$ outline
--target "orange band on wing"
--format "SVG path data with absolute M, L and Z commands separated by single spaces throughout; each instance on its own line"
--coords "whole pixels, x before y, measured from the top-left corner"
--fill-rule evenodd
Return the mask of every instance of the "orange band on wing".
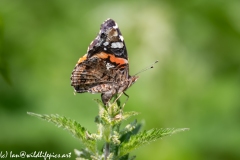
M 126 59 L 122 58 L 115 57 L 114 55 L 105 53 L 106 52 L 101 52 L 95 55 L 96 56 L 103 59 L 107 59 L 109 57 L 111 62 L 121 65 L 124 64 L 128 64 L 128 61 Z
M 86 53 L 83 57 L 79 58 L 78 63 L 78 64 L 82 62 L 87 59 L 87 55 Z

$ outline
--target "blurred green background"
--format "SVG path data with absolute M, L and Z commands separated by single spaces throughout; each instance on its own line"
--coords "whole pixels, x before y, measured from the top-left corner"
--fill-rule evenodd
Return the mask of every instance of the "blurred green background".
M 73 89 L 70 85 L 70 75 L 79 57 L 85 54 L 88 46 L 98 33 L 101 23 L 108 18 L 114 19 L 118 24 L 126 42 L 130 61 L 130 71 L 132 75 L 153 62 L 159 60 L 155 68 L 141 74 L 139 80 L 127 92 L 130 97 L 125 107 L 125 111 L 136 111 L 142 114 L 136 118 L 140 120 L 145 120 L 145 129 L 158 128 L 178 128 L 189 127 L 190 131 L 167 137 L 134 151 L 132 155 L 136 154 L 138 160 L 154 159 L 175 160 L 240 160 L 239 148 L 240 144 L 240 8 L 240 0 L 223 1 L 219 0 L 208 1 L 190 0 L 180 1 L 167 0 L 123 1 L 37 0 L 0 0 L 0 72 L 2 76 L 0 76 L 0 151 L 11 151 L 18 152 L 23 150 L 28 152 L 37 151 L 45 151 L 59 153 L 67 153 L 72 152 L 72 159 L 74 159 L 73 149 L 82 147 L 80 143 L 67 132 L 49 123 L 27 115 L 27 111 L 50 114 L 57 113 L 76 120 L 92 132 L 96 131 L 94 119 L 98 112 L 97 104 L 91 99 L 100 98 L 100 94 L 78 94 L 74 96 Z M 127 97 L 122 96 L 123 101 Z

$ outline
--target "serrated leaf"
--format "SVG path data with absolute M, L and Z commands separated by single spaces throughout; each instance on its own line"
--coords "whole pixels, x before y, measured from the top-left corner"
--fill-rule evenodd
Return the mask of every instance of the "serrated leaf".
M 137 120 L 134 121 L 126 126 L 122 132 L 121 130 L 121 134 L 122 134 L 120 138 L 120 140 L 121 142 L 128 141 L 131 136 L 137 134 L 140 130 L 141 129 L 143 124 L 141 123 L 137 123 Z
M 172 129 L 166 128 L 168 129 L 153 129 L 146 131 L 144 131 L 136 135 L 132 135 L 129 140 L 130 141 L 125 142 L 125 140 L 121 145 L 119 151 L 119 156 L 122 156 L 130 152 L 135 149 L 139 148 L 139 147 L 154 141 L 162 137 L 174 134 L 175 133 L 183 131 L 188 130 L 187 128 L 179 129 Z
M 137 157 L 135 156 L 133 156 L 129 158 L 129 160 L 133 160 Z
M 38 114 L 30 112 L 27 112 L 27 114 L 40 118 L 49 122 L 51 122 L 58 126 L 58 127 L 62 127 L 62 128 L 67 130 L 68 131 L 75 137 L 82 141 L 85 146 L 91 151 L 94 153 L 97 153 L 96 146 L 96 140 L 92 138 L 90 133 L 83 127 L 77 122 L 74 120 L 69 119 L 63 116 L 55 115 Z
M 139 115 L 139 113 L 134 111 L 129 111 L 131 112 L 124 112 L 123 118 L 121 119 L 126 120 L 129 118 L 133 116 Z
M 87 159 L 91 159 L 91 154 L 88 150 L 84 149 L 79 150 L 75 149 L 74 148 L 74 152 L 77 157 L 77 159 L 80 159 L 78 160 L 82 159 L 87 160 Z
M 129 160 L 129 154 L 127 154 L 119 158 L 119 160 Z

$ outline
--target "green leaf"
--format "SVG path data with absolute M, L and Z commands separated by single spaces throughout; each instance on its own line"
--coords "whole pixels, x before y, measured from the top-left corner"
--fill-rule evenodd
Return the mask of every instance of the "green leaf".
M 123 117 L 123 118 L 121 119 L 126 120 L 131 117 L 134 116 L 139 115 L 139 113 L 134 111 L 129 111 L 131 112 L 124 112 Z
M 153 129 L 146 131 L 140 132 L 139 134 L 133 135 L 130 137 L 129 141 L 125 142 L 122 143 L 120 147 L 119 154 L 119 156 L 121 156 L 125 155 L 133 150 L 137 149 L 139 147 L 154 141 L 162 137 L 174 134 L 175 133 L 183 131 L 188 130 L 188 128 L 176 129 L 172 129 L 166 128 L 168 129 Z
M 83 149 L 80 150 L 74 149 L 74 152 L 77 157 L 76 159 L 79 160 L 90 160 L 91 158 L 91 152 L 90 154 L 89 150 Z
M 88 131 L 77 122 L 74 120 L 69 119 L 63 116 L 55 115 L 51 114 L 51 115 L 42 114 L 38 114 L 30 112 L 27 112 L 28 115 L 34 116 L 53 123 L 59 127 L 61 127 L 67 130 L 68 131 L 75 137 L 82 141 L 83 143 L 91 152 L 96 153 L 97 153 L 96 146 L 96 139 L 94 139 Z
M 130 138 L 131 136 L 137 134 L 140 130 L 142 128 L 143 122 L 141 123 L 137 123 L 137 120 L 134 121 L 126 126 L 123 130 L 122 132 L 121 130 L 121 134 L 120 141 L 123 142 L 127 142 Z
M 118 106 L 117 103 L 110 103 L 105 107 L 100 100 L 95 100 L 98 104 L 99 110 L 99 115 L 95 119 L 96 124 L 97 122 L 98 129 L 97 133 L 90 134 L 85 128 L 75 121 L 67 118 L 63 116 L 55 115 L 49 115 L 32 113 L 28 112 L 28 114 L 45 120 L 51 122 L 55 124 L 59 127 L 61 127 L 67 130 L 74 136 L 83 142 L 86 147 L 85 149 L 75 150 L 75 154 L 77 155 L 77 160 L 98 160 L 102 159 L 111 160 L 132 160 L 136 158 L 136 156 L 132 156 L 130 157 L 129 153 L 133 150 L 139 147 L 152 142 L 162 137 L 174 134 L 175 133 L 183 131 L 188 130 L 187 128 L 179 129 L 152 129 L 147 131 L 139 132 L 144 123 L 137 123 L 137 119 L 120 130 L 120 126 L 123 120 L 125 120 L 132 116 L 138 115 L 138 112 L 128 112 L 124 113 L 121 107 Z M 98 148 L 99 144 L 102 145 L 102 142 L 104 142 L 103 147 Z

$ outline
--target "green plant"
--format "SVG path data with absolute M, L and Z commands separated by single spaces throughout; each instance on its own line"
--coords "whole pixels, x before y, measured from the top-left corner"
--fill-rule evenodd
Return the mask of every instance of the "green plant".
M 77 160 L 84 160 L 88 159 L 97 160 L 131 160 L 135 159 L 135 155 L 130 157 L 129 153 L 133 150 L 143 145 L 147 144 L 160 138 L 166 136 L 171 135 L 178 132 L 188 130 L 187 128 L 175 129 L 168 128 L 166 129 L 153 129 L 146 131 L 146 130 L 139 132 L 142 127 L 142 123 L 137 123 L 137 119 L 122 128 L 121 125 L 123 121 L 133 116 L 139 115 L 137 112 L 123 112 L 123 108 L 121 106 L 119 101 L 115 101 L 107 106 L 104 106 L 100 100 L 96 100 L 99 108 L 99 114 L 95 119 L 98 129 L 97 133 L 90 133 L 87 129 L 83 127 L 77 122 L 64 116 L 39 114 L 28 112 L 28 114 L 43 119 L 67 130 L 84 144 L 85 148 L 80 150 L 75 150 L 75 154 L 77 155 Z M 102 147 L 98 145 L 104 143 Z

